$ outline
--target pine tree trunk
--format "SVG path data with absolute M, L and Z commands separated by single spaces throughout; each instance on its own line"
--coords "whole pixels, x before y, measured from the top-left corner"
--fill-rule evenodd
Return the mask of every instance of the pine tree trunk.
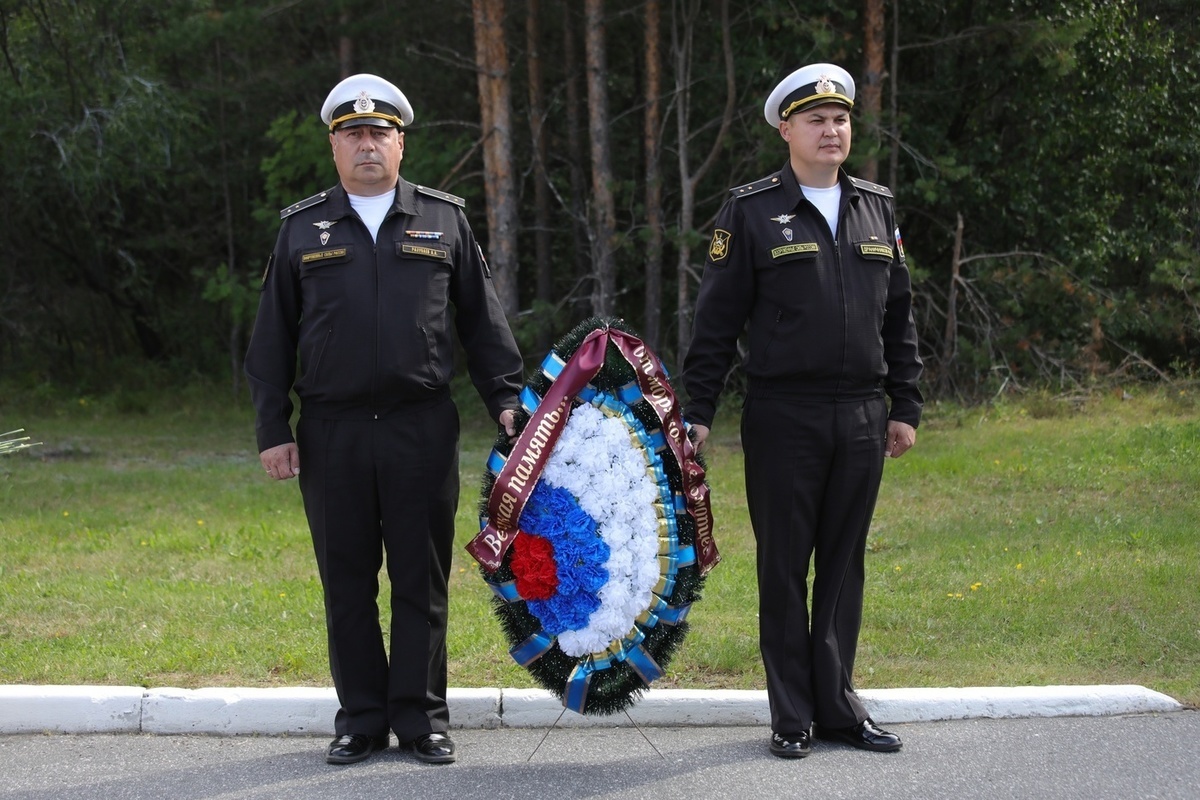
M 593 314 L 601 316 L 612 315 L 615 304 L 615 206 L 610 146 L 605 40 L 604 5 L 603 0 L 585 0 L 585 51 L 592 179 L 592 230 L 593 276 L 591 303 Z
M 878 156 L 881 145 L 881 115 L 882 83 L 884 75 L 885 30 L 884 0 L 864 0 L 864 72 L 861 89 L 855 103 L 861 110 L 861 118 L 864 123 L 869 155 L 860 168 L 859 175 L 868 181 L 878 181 Z
M 504 0 L 472 0 L 478 85 L 481 113 L 487 226 L 488 258 L 497 295 L 506 314 L 511 318 L 519 311 L 517 244 L 518 220 L 517 195 L 513 170 L 513 148 L 510 71 L 503 27 L 505 11 Z
M 551 257 L 551 201 L 547 173 L 547 148 L 545 130 L 546 115 L 541 57 L 540 53 L 539 0 L 527 0 L 526 34 L 529 110 L 533 156 L 534 210 L 535 218 L 535 249 L 537 284 L 537 300 L 545 307 L 553 305 L 553 275 Z M 550 347 L 553 336 L 553 314 L 541 314 L 538 319 L 537 334 L 538 353 Z
M 645 94 L 646 109 L 644 121 L 645 179 L 645 200 L 647 229 L 645 263 L 645 288 L 643 338 L 652 349 L 658 350 L 660 345 L 662 290 L 662 262 L 664 231 L 662 201 L 662 181 L 659 164 L 661 148 L 661 58 L 659 49 L 661 10 L 660 0 L 647 0 L 645 19 Z

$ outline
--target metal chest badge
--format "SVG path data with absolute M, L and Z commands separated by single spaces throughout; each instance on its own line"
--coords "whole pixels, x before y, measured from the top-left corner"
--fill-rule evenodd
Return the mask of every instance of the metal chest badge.
M 322 220 L 312 224 L 321 231 L 319 238 L 322 245 L 326 245 L 331 237 L 329 230 L 332 226 L 336 224 L 336 221 L 332 221 Z

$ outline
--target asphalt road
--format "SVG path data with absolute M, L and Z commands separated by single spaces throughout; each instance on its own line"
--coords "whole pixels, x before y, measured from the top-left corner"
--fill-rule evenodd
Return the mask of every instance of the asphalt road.
M 431 767 L 396 747 L 354 766 L 335 767 L 324 764 L 325 738 L 268 736 L 225 737 L 124 734 L 0 736 L 0 800 L 214 800 L 400 798 L 410 799 L 601 798 L 664 800 L 704 798 L 883 798 L 903 800 L 1039 798 L 1105 800 L 1200 798 L 1200 711 L 1128 716 L 977 719 L 888 725 L 905 739 L 904 750 L 893 754 L 869 753 L 818 740 L 810 757 L 790 762 L 769 755 L 765 727 L 472 729 L 452 732 L 460 750 L 457 764 Z

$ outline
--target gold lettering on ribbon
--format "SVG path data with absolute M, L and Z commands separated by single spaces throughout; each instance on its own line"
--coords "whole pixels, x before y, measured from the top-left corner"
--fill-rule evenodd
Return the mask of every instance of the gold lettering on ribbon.
M 689 511 L 695 520 L 697 529 L 695 542 L 700 573 L 705 576 L 720 560 L 713 531 L 711 508 L 704 470 L 695 457 L 695 451 L 685 432 L 685 428 L 675 395 L 663 379 L 665 372 L 657 358 L 638 338 L 618 330 L 610 330 L 609 335 L 623 355 L 635 368 L 643 394 L 659 418 L 668 443 L 680 467 L 684 485 L 684 495 Z
M 611 340 L 635 370 L 642 393 L 660 420 L 664 434 L 681 469 L 686 505 L 696 524 L 695 544 L 700 573 L 705 576 L 721 559 L 714 539 L 710 500 L 703 467 L 696 460 L 694 448 L 687 436 L 676 397 L 665 381 L 665 371 L 655 355 L 636 337 L 615 329 L 598 329 L 589 334 L 568 361 L 526 426 L 496 479 L 488 502 L 489 522 L 467 546 L 468 551 L 488 572 L 499 568 L 517 530 L 520 515 L 566 423 L 574 396 L 602 369 L 607 343 Z
M 516 533 L 521 513 L 567 421 L 574 397 L 599 371 L 603 364 L 607 341 L 606 330 L 595 330 L 584 339 L 527 423 L 495 481 L 488 502 L 488 523 L 465 548 L 486 570 L 493 571 L 501 566 L 504 556 Z

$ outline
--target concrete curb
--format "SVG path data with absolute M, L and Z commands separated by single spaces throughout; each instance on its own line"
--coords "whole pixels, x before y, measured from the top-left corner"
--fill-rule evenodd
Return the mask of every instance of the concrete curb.
M 0 734 L 61 733 L 109 733 L 333 736 L 333 719 L 339 703 L 330 688 L 211 688 L 192 690 L 172 688 L 0 685 Z M 770 718 L 765 690 L 648 690 L 626 715 L 587 717 L 564 711 L 559 699 L 541 689 L 451 689 L 447 693 L 452 723 L 455 728 L 547 727 L 702 726 L 768 726 Z M 874 719 L 881 724 L 959 719 L 1070 716 L 1100 716 L 1181 711 L 1184 707 L 1171 697 L 1136 685 L 934 688 L 862 690 L 859 694 Z

